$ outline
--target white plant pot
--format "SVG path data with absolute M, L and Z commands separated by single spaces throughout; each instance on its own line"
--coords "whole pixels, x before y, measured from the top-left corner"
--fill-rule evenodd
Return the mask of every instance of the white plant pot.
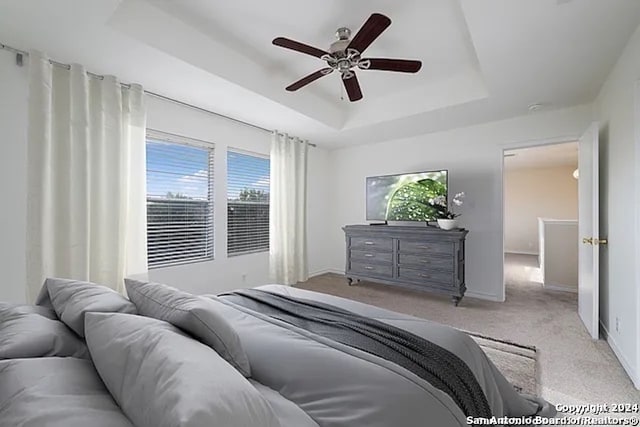
M 437 219 L 438 226 L 442 229 L 447 230 L 451 230 L 457 227 L 458 223 L 458 219 Z

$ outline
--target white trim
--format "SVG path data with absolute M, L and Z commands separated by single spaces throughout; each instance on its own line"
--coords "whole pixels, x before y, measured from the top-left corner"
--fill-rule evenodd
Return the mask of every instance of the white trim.
M 326 268 L 328 269 L 322 269 L 314 272 L 310 272 L 309 275 L 310 278 L 330 273 L 344 276 L 344 271 L 330 268 Z
M 204 148 L 212 150 L 214 149 L 216 144 L 213 142 L 191 137 L 163 131 L 151 128 L 146 128 L 146 139 L 156 140 L 160 142 L 165 142 L 176 143 L 200 148 Z
M 602 321 L 599 321 L 600 328 L 603 333 L 602 336 L 607 342 L 619 361 L 621 365 L 627 374 L 630 378 L 636 389 L 640 390 L 640 377 L 629 361 L 627 360 L 617 344 L 615 340 L 608 331 Z
M 635 230 L 635 258 L 637 259 L 640 254 L 640 163 L 640 79 L 635 83 L 635 106 L 634 110 L 635 146 L 635 180 L 636 198 L 635 215 L 636 219 Z M 639 372 L 635 382 L 636 387 L 640 389 L 640 340 L 638 337 L 640 334 L 640 264 L 636 263 L 635 279 L 636 295 L 637 299 L 636 304 L 636 358 L 636 368 Z
M 546 289 L 556 291 L 568 292 L 573 293 L 577 293 L 578 291 L 577 285 L 572 286 L 564 284 L 552 283 L 547 284 L 543 283 L 543 288 Z
M 230 153 L 234 153 L 243 155 L 247 155 L 261 158 L 265 159 L 270 160 L 270 154 L 266 154 L 248 150 L 238 148 L 229 144 L 228 146 L 227 144 L 227 156 L 229 152 Z
M 553 219 L 539 218 L 539 220 L 542 220 L 545 224 L 560 225 L 569 225 L 578 224 L 578 220 L 576 219 Z
M 574 135 L 569 135 L 547 138 L 526 140 L 522 141 L 510 142 L 500 144 L 502 154 L 504 151 L 508 151 L 517 149 L 559 144 L 575 142 L 577 143 L 580 138 L 580 135 Z
M 504 302 L 505 300 L 504 296 L 502 296 L 491 294 L 481 292 L 477 292 L 469 290 L 465 291 L 464 297 L 469 297 L 474 298 L 491 301 L 498 302 Z
M 507 254 L 525 255 L 538 256 L 539 256 L 539 253 L 538 252 L 526 251 L 517 251 L 505 249 L 504 253 Z
M 568 135 L 549 138 L 527 140 L 516 142 L 510 142 L 499 145 L 497 152 L 499 156 L 500 173 L 501 179 L 499 191 L 501 204 L 499 208 L 499 221 L 502 233 L 502 253 L 505 254 L 505 228 L 504 224 L 505 218 L 505 203 L 504 192 L 505 170 L 504 157 L 505 151 L 539 146 L 554 145 L 565 143 L 576 142 L 580 139 L 580 135 Z M 502 284 L 501 301 L 505 301 L 506 286 L 505 283 L 505 264 L 503 255 L 501 264 L 502 274 Z

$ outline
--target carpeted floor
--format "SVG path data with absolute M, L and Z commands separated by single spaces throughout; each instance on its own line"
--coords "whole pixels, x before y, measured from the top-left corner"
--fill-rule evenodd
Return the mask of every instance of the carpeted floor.
M 362 283 L 349 287 L 343 275 L 327 274 L 312 278 L 298 287 L 343 297 L 432 320 L 483 335 L 536 347 L 538 352 L 542 396 L 552 402 L 565 404 L 588 403 L 640 402 L 640 391 L 636 390 L 606 342 L 602 340 L 592 341 L 577 315 L 577 296 L 571 293 L 544 290 L 538 282 L 537 260 L 533 257 L 508 255 L 506 264 L 507 302 L 499 303 L 465 297 L 458 308 L 452 306 L 449 297 L 418 292 L 370 283 Z
M 483 350 L 487 356 L 502 373 L 509 382 L 520 392 L 535 395 L 540 395 L 538 376 L 537 373 L 538 369 L 537 364 L 537 350 L 533 347 L 525 347 L 517 344 L 496 340 L 490 337 L 483 336 L 470 333 L 470 335 L 478 344 Z

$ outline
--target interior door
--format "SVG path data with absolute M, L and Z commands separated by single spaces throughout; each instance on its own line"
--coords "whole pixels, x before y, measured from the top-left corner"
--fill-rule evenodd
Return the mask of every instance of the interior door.
M 592 123 L 579 141 L 579 176 L 578 180 L 579 194 L 579 212 L 578 216 L 579 228 L 579 281 L 578 298 L 579 316 L 593 339 L 599 339 L 599 247 L 600 243 L 599 234 L 599 180 L 598 157 L 598 134 L 599 130 L 598 123 Z

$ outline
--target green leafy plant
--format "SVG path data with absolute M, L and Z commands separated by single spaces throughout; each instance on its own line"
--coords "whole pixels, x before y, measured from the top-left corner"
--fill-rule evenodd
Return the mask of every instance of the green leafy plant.
M 438 197 L 442 197 L 446 199 L 445 195 L 447 190 L 444 184 L 435 180 L 427 178 L 417 181 L 404 184 L 395 191 L 388 201 L 386 215 L 387 220 L 422 221 L 428 221 L 437 218 L 442 218 L 448 208 L 431 202 Z

